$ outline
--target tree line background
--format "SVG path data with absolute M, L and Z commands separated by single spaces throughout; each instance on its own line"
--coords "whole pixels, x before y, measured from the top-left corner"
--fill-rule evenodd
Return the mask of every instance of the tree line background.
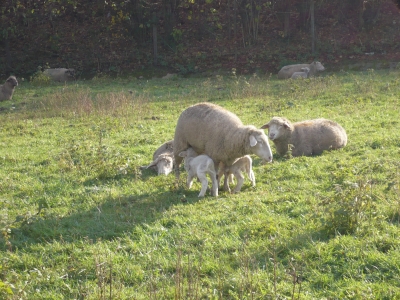
M 385 60 L 400 59 L 400 0 L 277 0 L 273 1 L 259 0 L 127 0 L 123 1 L 101 0 L 3 0 L 0 9 L 0 73 L 2 77 L 11 74 L 27 77 L 35 72 L 39 66 L 75 68 L 83 76 L 92 76 L 98 72 L 123 74 L 138 72 L 156 68 L 181 73 L 202 72 L 206 70 L 235 68 L 241 73 L 258 71 L 275 73 L 281 66 L 294 62 L 309 62 L 316 58 L 326 65 L 336 66 L 345 60 L 380 59 Z

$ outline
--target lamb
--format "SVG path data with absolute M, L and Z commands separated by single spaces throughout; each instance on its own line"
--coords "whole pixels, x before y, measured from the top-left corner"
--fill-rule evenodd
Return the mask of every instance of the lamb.
M 59 82 L 64 82 L 71 81 L 75 79 L 75 70 L 70 68 L 71 69 L 61 68 L 58 68 L 54 69 L 47 69 L 43 71 L 44 74 L 48 76 L 51 80 Z
M 274 142 L 278 154 L 282 156 L 286 154 L 290 147 L 292 147 L 292 156 L 308 156 L 321 154 L 325 150 L 338 149 L 344 147 L 347 143 L 347 135 L 342 126 L 333 121 L 321 118 L 321 119 L 308 120 L 299 122 L 293 124 L 285 118 L 281 117 L 273 117 L 269 122 L 260 128 L 264 129 L 268 128 L 269 138 Z
M 234 188 L 233 193 L 239 193 L 244 182 L 244 177 L 241 172 L 246 172 L 251 182 L 253 187 L 255 186 L 255 178 L 254 173 L 252 169 L 252 158 L 248 155 L 243 156 L 243 157 L 236 159 L 232 165 L 225 168 L 223 165 L 219 167 L 218 180 L 220 181 L 223 175 L 225 176 L 224 185 L 224 190 L 230 192 L 229 183 L 233 181 L 233 176 L 235 176 L 237 183 L 236 187 Z
M 286 79 L 291 78 L 292 74 L 295 72 L 300 72 L 302 68 L 307 67 L 310 69 L 308 76 L 309 77 L 315 76 L 318 72 L 321 72 L 325 70 L 324 66 L 318 61 L 315 61 L 309 64 L 298 64 L 290 65 L 282 67 L 280 71 L 278 73 L 278 79 Z
M 190 189 L 192 185 L 194 178 L 198 178 L 201 183 L 202 187 L 198 197 L 204 197 L 208 186 L 207 173 L 212 181 L 211 195 L 217 197 L 218 195 L 218 182 L 216 177 L 217 175 L 214 164 L 213 160 L 208 156 L 203 154 L 198 156 L 192 157 L 188 150 L 179 152 L 179 157 L 184 158 L 184 166 L 187 173 L 187 187 Z
M 173 148 L 173 140 L 169 140 L 163 144 L 154 152 L 153 157 L 153 161 L 147 166 L 140 167 L 143 169 L 147 169 L 150 168 L 157 172 L 158 175 L 167 175 L 172 172 L 174 163 Z
M 209 156 L 214 162 L 217 173 L 220 162 L 226 166 L 230 166 L 234 163 L 235 159 L 243 156 L 247 154 L 254 154 L 271 163 L 273 157 L 271 149 L 269 145 L 268 138 L 263 130 L 258 129 L 252 125 L 245 126 L 237 116 L 231 112 L 217 105 L 210 103 L 199 103 L 189 107 L 182 112 L 178 120 L 175 131 L 174 142 L 175 172 L 177 181 L 179 178 L 179 167 L 182 161 L 179 153 L 191 147 L 198 153 L 203 153 Z
M 15 76 L 11 76 L 10 75 L 3 85 L 0 85 L 0 101 L 9 100 L 11 100 L 16 86 L 18 86 L 18 82 Z
M 301 72 L 294 72 L 291 77 L 292 79 L 303 78 L 308 78 L 309 73 L 310 69 L 307 67 L 303 67 L 305 68 L 301 68 Z

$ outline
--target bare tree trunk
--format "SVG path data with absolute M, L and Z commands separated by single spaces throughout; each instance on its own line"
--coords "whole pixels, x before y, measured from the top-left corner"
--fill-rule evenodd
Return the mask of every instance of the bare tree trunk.
M 234 4 L 234 35 L 235 53 L 235 64 L 237 61 L 237 53 L 238 55 L 237 46 L 237 14 L 238 13 L 237 2 L 238 0 L 233 0 Z
M 157 65 L 158 63 L 157 42 L 157 26 L 154 22 L 153 25 L 153 49 L 154 61 L 154 65 Z
M 284 35 L 286 38 L 289 34 L 290 18 L 290 12 L 284 12 Z
M 313 0 L 311 0 L 310 5 L 310 19 L 311 25 L 310 23 L 311 31 L 311 42 L 312 42 L 311 46 L 312 54 L 315 54 L 315 21 L 314 17 L 315 5 L 315 1 Z
M 5 38 L 5 42 L 6 60 L 6 73 L 10 73 L 12 69 L 12 58 L 10 48 L 9 37 Z

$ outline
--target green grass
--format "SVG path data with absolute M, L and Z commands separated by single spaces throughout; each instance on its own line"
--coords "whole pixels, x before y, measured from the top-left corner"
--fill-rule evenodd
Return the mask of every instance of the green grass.
M 370 71 L 365 73 L 340 73 L 310 80 L 282 81 L 266 77 L 219 76 L 212 78 L 187 78 L 140 80 L 129 78 L 109 79 L 104 77 L 65 86 L 36 81 L 20 83 L 12 101 L 0 102 L 0 299 L 392 299 L 400 298 L 400 75 L 398 71 Z M 186 190 L 184 175 L 176 186 L 174 175 L 156 176 L 152 171 L 139 169 L 150 162 L 155 148 L 173 137 L 177 117 L 186 107 L 202 101 L 216 103 L 236 113 L 245 124 L 264 125 L 273 116 L 284 116 L 293 121 L 323 117 L 338 121 L 348 132 L 348 145 L 339 151 L 325 152 L 321 156 L 292 158 L 275 156 L 272 164 L 263 164 L 258 157 L 252 157 L 257 186 L 253 189 L 247 178 L 240 194 L 220 193 L 219 197 L 196 198 L 201 186 L 196 182 L 191 190 Z

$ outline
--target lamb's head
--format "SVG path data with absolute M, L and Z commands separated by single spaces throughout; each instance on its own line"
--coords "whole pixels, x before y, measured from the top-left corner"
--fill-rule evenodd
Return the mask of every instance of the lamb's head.
M 294 128 L 290 121 L 285 118 L 281 117 L 273 117 L 270 121 L 269 123 L 265 124 L 260 128 L 263 129 L 268 129 L 268 135 L 271 140 L 274 141 L 284 137 L 291 133 L 294 129 Z
M 75 77 L 75 70 L 73 69 L 67 69 L 65 72 L 66 76 L 70 77 L 71 79 Z
M 314 65 L 316 71 L 324 71 L 325 69 L 323 65 L 318 61 L 313 61 L 315 62 L 310 63 Z
M 304 68 L 301 68 L 301 72 L 302 70 L 307 76 L 310 71 L 310 68 L 306 67 L 302 67 Z
M 18 86 L 18 82 L 15 76 L 11 76 L 6 80 L 6 84 L 10 86 L 12 90 L 13 89 L 14 89 L 15 86 Z
M 258 156 L 264 160 L 264 161 L 271 162 L 273 158 L 272 152 L 268 141 L 268 137 L 266 135 L 263 130 L 255 129 L 254 128 L 249 136 L 250 153 L 254 154 Z
M 160 154 L 149 166 L 148 164 L 147 168 L 152 167 L 157 167 L 157 171 L 158 175 L 167 175 L 172 172 L 173 168 L 173 156 L 169 154 Z
M 198 155 L 194 150 L 194 149 L 190 147 L 186 150 L 179 153 L 179 156 L 184 158 L 184 167 L 187 172 L 189 172 L 190 168 L 190 161 L 195 157 Z

